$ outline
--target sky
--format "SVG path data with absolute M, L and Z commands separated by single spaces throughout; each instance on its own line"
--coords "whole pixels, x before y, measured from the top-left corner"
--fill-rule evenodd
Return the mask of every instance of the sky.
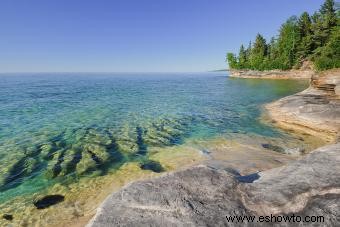
M 304 10 L 311 13 L 317 10 L 324 0 L 171 0 L 0 0 L 0 72 L 193 72 L 206 71 L 226 68 L 225 58 L 226 52 L 237 52 L 241 44 L 247 44 L 259 33 L 263 34 L 267 39 L 276 34 L 281 24 L 292 15 L 300 15 Z

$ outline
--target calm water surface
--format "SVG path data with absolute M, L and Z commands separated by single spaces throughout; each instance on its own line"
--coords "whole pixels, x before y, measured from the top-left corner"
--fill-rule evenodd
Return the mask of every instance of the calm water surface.
M 53 74 L 0 74 L 0 204 L 10 198 L 35 193 L 52 186 L 57 183 L 68 184 L 76 182 L 83 177 L 95 177 L 107 174 L 110 170 L 119 169 L 122 164 L 128 162 L 140 162 L 142 167 L 149 166 L 148 152 L 151 147 L 177 146 L 189 139 L 206 139 L 223 135 L 229 132 L 255 134 L 273 137 L 280 137 L 284 136 L 277 130 L 259 122 L 262 104 L 299 91 L 306 87 L 307 82 L 295 81 L 230 79 L 225 73 L 149 74 L 144 73 L 138 74 L 74 74 L 63 73 Z M 161 172 L 162 166 L 157 163 L 151 163 L 151 169 Z

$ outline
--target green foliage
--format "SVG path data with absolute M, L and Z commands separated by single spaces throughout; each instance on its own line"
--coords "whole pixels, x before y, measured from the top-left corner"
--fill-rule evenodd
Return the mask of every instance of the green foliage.
M 272 38 L 268 44 L 263 36 L 258 34 L 252 46 L 251 42 L 246 50 L 241 44 L 238 56 L 228 52 L 227 60 L 231 69 L 244 69 L 265 70 L 278 69 L 287 70 L 300 65 L 304 60 L 309 59 L 313 60 L 318 70 L 322 70 L 337 67 L 339 67 L 340 55 L 339 57 L 340 23 L 340 3 L 335 3 L 334 0 L 325 0 L 320 10 L 311 16 L 306 11 L 298 18 L 294 16 L 290 18 L 280 27 L 278 38 Z
M 297 49 L 299 40 L 299 36 L 297 22 L 297 18 L 295 17 L 291 17 L 281 26 L 280 30 L 280 34 L 278 40 L 278 46 L 280 55 L 279 57 L 280 61 L 280 65 L 279 69 L 283 69 L 284 70 L 292 68 L 297 62 Z
M 337 27 L 337 28 L 333 30 L 329 38 L 329 41 L 325 46 L 317 48 L 313 57 L 315 65 L 318 70 L 324 70 L 334 68 L 340 68 L 340 26 Z
M 266 55 L 267 55 L 267 46 L 265 38 L 262 35 L 258 34 L 251 50 L 249 58 L 250 66 L 253 69 L 260 69 L 264 66 L 262 65 Z
M 235 54 L 231 53 L 227 53 L 226 61 L 228 62 L 230 68 L 232 69 L 236 69 L 240 68 L 238 66 L 238 62 L 236 57 Z
M 238 56 L 239 60 L 238 58 L 239 66 L 240 68 L 244 68 L 247 67 L 247 63 L 248 59 L 247 53 L 243 45 L 241 45 L 239 53 L 239 58 Z
M 303 60 L 304 59 L 312 53 L 313 49 L 312 27 L 312 22 L 310 17 L 308 13 L 304 12 L 300 17 L 298 21 L 298 28 L 299 40 L 299 44 L 297 48 L 297 56 L 299 61 Z

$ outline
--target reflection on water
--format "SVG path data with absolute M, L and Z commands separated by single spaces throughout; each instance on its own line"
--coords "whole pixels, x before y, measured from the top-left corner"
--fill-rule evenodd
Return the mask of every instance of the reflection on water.
M 297 81 L 257 80 L 229 79 L 221 73 L 209 73 L 205 74 L 40 74 L 34 75 L 22 74 L 0 75 L 0 197 L 1 209 L 18 213 L 18 204 L 23 212 L 34 211 L 31 200 L 50 191 L 57 191 L 62 188 L 61 192 L 71 194 L 70 189 L 75 188 L 80 191 L 87 191 L 86 196 L 91 192 L 91 187 L 98 189 L 98 183 L 92 183 L 97 180 L 105 182 L 113 175 L 121 175 L 122 169 L 131 168 L 129 173 L 134 175 L 115 183 L 121 185 L 128 180 L 137 179 L 147 172 L 160 172 L 174 168 L 170 160 L 199 160 L 194 151 L 186 146 L 182 149 L 187 140 L 198 140 L 224 136 L 228 133 L 254 134 L 273 137 L 286 137 L 283 134 L 258 120 L 262 104 L 303 89 L 308 82 Z M 45 221 L 53 216 L 49 216 L 37 218 Z M 154 158 L 161 153 L 163 158 Z M 172 150 L 171 146 L 179 149 Z

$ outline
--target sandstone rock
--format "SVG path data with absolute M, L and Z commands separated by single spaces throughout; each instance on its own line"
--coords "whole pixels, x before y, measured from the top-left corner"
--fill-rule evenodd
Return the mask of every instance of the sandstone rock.
M 337 139 L 340 129 L 340 98 L 337 93 L 340 86 L 340 69 L 335 69 L 318 74 L 316 74 L 311 80 L 311 86 L 306 90 L 297 94 L 283 98 L 273 103 L 266 105 L 269 115 L 279 126 L 300 131 L 323 138 L 327 141 L 331 142 Z
M 295 69 L 286 71 L 278 70 L 259 71 L 251 70 L 230 70 L 230 77 L 245 78 L 253 78 L 274 79 L 309 79 L 313 76 L 315 72 L 311 69 L 305 68 L 307 69 L 293 70 Z
M 108 197 L 98 210 L 96 215 L 87 226 L 91 227 L 116 226 L 264 226 L 257 223 L 246 223 L 228 222 L 225 216 L 240 215 L 286 215 L 314 216 L 323 215 L 325 222 L 313 224 L 327 226 L 339 226 L 340 222 L 340 143 L 323 147 L 288 165 L 259 173 L 260 178 L 257 176 L 252 178 L 251 183 L 245 183 L 242 177 L 233 175 L 233 171 L 226 171 L 202 166 L 192 167 L 186 170 L 173 173 L 167 173 L 161 177 L 145 181 L 136 182 L 128 185 L 118 192 Z M 264 223 L 270 226 L 289 226 L 293 225 L 300 226 L 309 226 L 310 223 Z

